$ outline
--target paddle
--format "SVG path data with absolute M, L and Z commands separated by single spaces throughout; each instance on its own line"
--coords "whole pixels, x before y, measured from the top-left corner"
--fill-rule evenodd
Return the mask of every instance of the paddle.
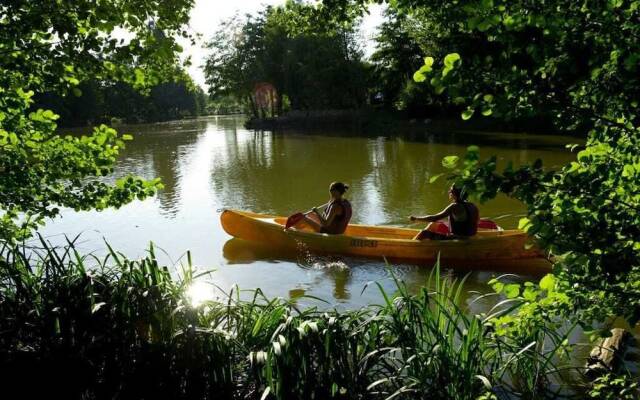
M 298 212 L 288 217 L 285 226 L 284 230 L 288 229 L 302 221 L 304 218 L 306 213 L 302 213 Z M 315 208 L 320 209 L 330 204 L 329 203 L 329 202 Z

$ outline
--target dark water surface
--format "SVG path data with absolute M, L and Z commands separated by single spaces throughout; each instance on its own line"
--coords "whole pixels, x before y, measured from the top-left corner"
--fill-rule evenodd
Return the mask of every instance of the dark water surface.
M 447 184 L 443 178 L 431 185 L 428 178 L 445 170 L 440 163 L 443 156 L 453 154 L 462 155 L 468 145 L 479 144 L 482 155 L 496 154 L 501 164 L 511 161 L 517 164 L 541 158 L 550 167 L 562 165 L 573 157 L 564 146 L 577 140 L 570 137 L 510 134 L 430 132 L 428 126 L 418 127 L 410 134 L 386 137 L 371 137 L 345 132 L 331 131 L 322 133 L 254 131 L 243 129 L 243 117 L 230 116 L 146 125 L 120 127 L 120 132 L 134 135 L 116 168 L 116 177 L 131 173 L 149 178 L 161 177 L 165 187 L 156 197 L 132 203 L 118 210 L 82 212 L 64 211 L 62 217 L 48 224 L 42 232 L 55 243 L 61 243 L 64 234 L 71 236 L 82 233 L 80 249 L 104 254 L 104 238 L 116 249 L 131 257 L 142 256 L 151 241 L 167 254 L 160 254 L 163 261 L 178 265 L 186 250 L 191 250 L 194 263 L 199 269 L 216 269 L 210 280 L 226 290 L 237 284 L 242 289 L 261 288 L 267 295 L 291 298 L 313 295 L 340 307 L 353 308 L 380 301 L 380 294 L 370 286 L 362 293 L 367 282 L 380 281 L 385 288 L 393 289 L 389 271 L 382 260 L 314 256 L 309 254 L 285 254 L 232 239 L 220 228 L 219 209 L 227 207 L 283 215 L 324 203 L 328 195 L 327 187 L 331 181 L 340 180 L 352 185 L 348 195 L 354 207 L 353 221 L 357 223 L 408 226 L 407 215 L 437 212 L 447 204 Z M 504 228 L 514 228 L 524 209 L 518 202 L 502 197 L 481 206 L 482 216 L 496 218 Z M 430 268 L 406 265 L 393 266 L 394 273 L 412 287 L 424 285 Z M 486 271 L 472 273 L 466 282 L 469 291 L 487 291 L 485 284 L 495 273 Z M 206 298 L 214 289 L 202 284 L 195 292 Z M 475 302 L 470 308 L 479 312 L 484 306 Z

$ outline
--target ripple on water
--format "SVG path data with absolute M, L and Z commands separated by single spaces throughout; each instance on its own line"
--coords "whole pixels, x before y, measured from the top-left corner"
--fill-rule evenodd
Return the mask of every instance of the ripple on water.
M 350 271 L 351 267 L 344 262 L 339 260 L 329 261 L 322 260 L 318 260 L 310 266 L 315 269 L 329 270 L 346 271 Z

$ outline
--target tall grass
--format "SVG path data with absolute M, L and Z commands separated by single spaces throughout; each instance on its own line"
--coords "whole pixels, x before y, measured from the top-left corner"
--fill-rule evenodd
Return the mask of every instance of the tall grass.
M 534 345 L 518 348 L 519 343 L 496 336 L 487 321 L 460 308 L 464 281 L 443 280 L 437 266 L 423 289 L 412 295 L 402 281 L 396 280 L 397 293 L 388 294 L 379 286 L 383 304 L 346 312 L 299 309 L 294 304 L 281 299 L 269 299 L 258 289 L 248 299 L 235 289 L 222 301 L 207 301 L 195 307 L 190 303 L 187 290 L 196 278 L 189 257 L 178 279 L 156 261 L 153 246 L 145 259 L 131 260 L 109 248 L 109 254 L 102 259 L 77 253 L 72 241 L 59 250 L 42 241 L 42 250 L 5 246 L 0 249 L 0 375 L 5 383 L 1 391 L 17 390 L 25 398 L 46 394 L 48 398 L 127 399 L 421 399 L 475 399 L 482 395 L 529 398 L 543 392 L 539 379 L 523 376 L 516 391 L 513 381 L 514 373 L 543 377 L 555 371 L 549 356 Z

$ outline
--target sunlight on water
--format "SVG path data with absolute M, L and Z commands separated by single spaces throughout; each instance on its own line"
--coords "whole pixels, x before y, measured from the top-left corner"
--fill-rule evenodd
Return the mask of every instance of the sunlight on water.
M 327 262 L 321 261 L 317 261 L 312 264 L 312 268 L 319 269 L 333 269 L 343 271 L 348 271 L 351 269 L 350 268 L 347 264 L 342 261 L 331 261 Z
M 266 243 L 251 243 L 233 239 L 222 230 L 219 210 L 224 207 L 277 215 L 288 215 L 326 202 L 328 194 L 327 187 L 331 181 L 340 180 L 352 185 L 346 197 L 353 203 L 353 223 L 419 227 L 408 222 L 407 215 L 438 212 L 448 203 L 446 179 L 430 184 L 428 178 L 446 171 L 441 162 L 443 155 L 463 156 L 469 143 L 481 145 L 481 155 L 497 154 L 499 165 L 543 159 L 546 165 L 564 165 L 572 156 L 564 146 L 576 138 L 492 133 L 434 132 L 422 126 L 398 135 L 377 135 L 340 129 L 269 131 L 246 130 L 243 116 L 212 117 L 198 119 L 121 127 L 136 135 L 122 153 L 111 179 L 132 174 L 149 178 L 160 177 L 165 187 L 155 197 L 131 203 L 117 210 L 85 211 L 63 210 L 62 217 L 48 223 L 40 232 L 55 244 L 64 244 L 64 233 L 72 237 L 81 233 L 79 244 L 83 252 L 106 255 L 105 240 L 115 249 L 133 258 L 146 256 L 149 242 L 153 243 L 162 264 L 172 265 L 189 249 L 194 265 L 216 271 L 205 279 L 198 280 L 188 292 L 193 305 L 222 298 L 237 286 L 241 291 L 260 287 L 268 297 L 297 298 L 306 295 L 318 297 L 334 305 L 355 308 L 380 301 L 380 294 L 374 290 L 362 291 L 368 282 L 379 282 L 386 290 L 395 291 L 391 271 L 414 289 L 420 288 L 428 278 L 429 267 L 407 265 L 387 265 L 386 261 L 314 254 L 301 244 L 297 252 L 283 251 Z M 525 208 L 515 200 L 500 197 L 481 206 L 482 217 L 493 218 L 506 215 L 498 221 L 505 229 L 516 227 Z M 482 293 L 488 290 L 486 283 L 495 273 L 474 272 L 465 283 L 465 289 Z
M 448 171 L 442 166 L 442 156 L 450 155 L 464 156 L 468 144 L 480 145 L 482 157 L 497 154 L 498 169 L 510 162 L 517 164 L 541 158 L 547 167 L 560 166 L 576 158 L 564 146 L 577 140 L 572 137 L 499 133 L 435 132 L 421 125 L 408 132 L 382 136 L 336 129 L 309 131 L 256 131 L 245 129 L 243 116 L 212 117 L 174 122 L 131 126 L 120 128 L 135 134 L 135 140 L 127 144 L 109 181 L 130 174 L 151 178 L 160 177 L 165 187 L 156 197 L 130 203 L 116 210 L 86 211 L 63 210 L 61 217 L 48 223 L 40 232 L 55 245 L 65 244 L 65 236 L 81 235 L 77 243 L 82 252 L 103 256 L 107 254 L 105 240 L 116 250 L 134 258 L 146 256 L 151 241 L 162 264 L 173 265 L 187 250 L 191 251 L 193 265 L 216 271 L 196 281 L 187 289 L 188 301 L 195 307 L 210 307 L 209 301 L 226 302 L 229 294 L 244 296 L 259 287 L 268 298 L 279 297 L 295 302 L 299 307 L 314 306 L 355 310 L 367 304 L 383 304 L 381 289 L 392 294 L 396 289 L 394 277 L 405 283 L 412 293 L 428 283 L 430 268 L 424 265 L 388 264 L 383 260 L 313 254 L 301 243 L 297 252 L 284 251 L 267 243 L 253 243 L 231 238 L 222 229 L 219 210 L 224 207 L 276 215 L 288 215 L 324 203 L 328 197 L 327 186 L 331 181 L 340 180 L 351 185 L 347 197 L 353 205 L 353 223 L 419 227 L 410 224 L 407 217 L 437 212 L 448 204 L 446 178 L 429 184 L 431 177 Z M 498 274 L 493 271 L 472 271 L 465 281 L 460 307 L 474 313 L 489 312 L 493 301 L 473 301 L 477 295 L 491 290 L 485 283 Z M 501 196 L 481 205 L 481 216 L 497 220 L 505 229 L 515 228 L 526 210 L 518 201 Z M 444 268 L 442 273 L 461 280 L 470 271 L 455 271 Z
M 204 302 L 214 300 L 214 291 L 212 285 L 202 281 L 194 281 L 191 285 L 187 290 L 186 294 L 189 299 L 192 306 L 197 307 L 203 304 Z

